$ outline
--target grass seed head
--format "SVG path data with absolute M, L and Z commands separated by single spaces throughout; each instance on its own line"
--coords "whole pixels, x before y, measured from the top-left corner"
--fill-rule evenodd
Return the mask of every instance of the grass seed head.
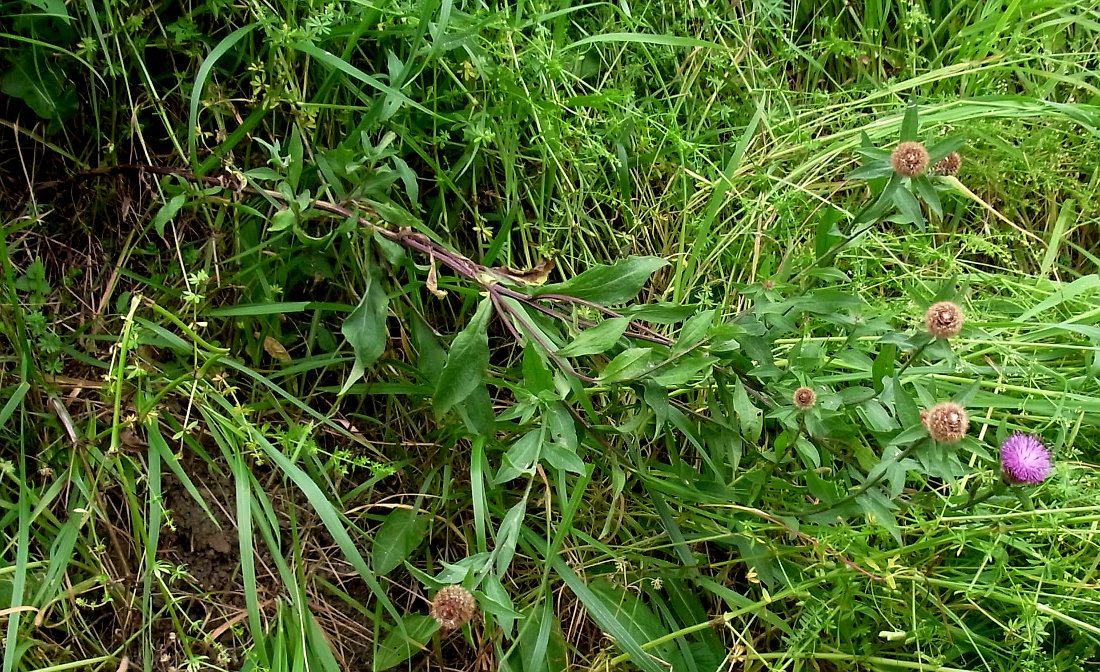
M 920 142 L 906 141 L 898 144 L 891 156 L 891 163 L 895 172 L 907 177 L 917 177 L 923 174 L 928 168 L 930 157 L 926 148 Z

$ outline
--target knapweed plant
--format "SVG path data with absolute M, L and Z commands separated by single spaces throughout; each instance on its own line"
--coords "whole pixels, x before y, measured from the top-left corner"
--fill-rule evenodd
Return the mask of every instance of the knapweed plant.
M 380 581 L 407 571 L 435 596 L 429 610 L 380 617 L 385 636 L 374 669 L 401 666 L 433 637 L 501 629 L 501 666 L 527 670 L 530 640 L 550 646 L 540 622 L 549 615 L 514 603 L 508 587 L 515 568 L 536 559 L 546 567 L 540 591 L 561 583 L 574 591 L 596 623 L 615 637 L 622 657 L 641 667 L 683 669 L 691 650 L 710 648 L 719 657 L 719 641 L 688 627 L 659 641 L 622 626 L 628 612 L 645 622 L 660 617 L 615 581 L 589 585 L 563 556 L 568 530 L 597 549 L 624 524 L 612 511 L 641 496 L 653 503 L 652 534 L 665 534 L 673 554 L 658 554 L 623 572 L 650 586 L 674 586 L 707 614 L 697 594 L 722 576 L 721 548 L 744 558 L 751 577 L 770 593 L 788 591 L 811 576 L 832 576 L 839 566 L 866 580 L 896 585 L 896 569 L 859 558 L 840 532 L 862 522 L 878 528 L 859 543 L 882 548 L 904 547 L 913 510 L 967 511 L 1029 494 L 1006 490 L 1000 474 L 1015 484 L 1038 485 L 1052 472 L 1050 453 L 1032 436 L 1015 433 L 998 453 L 985 436 L 990 429 L 1020 426 L 1012 414 L 986 412 L 995 393 L 983 387 L 973 341 L 995 343 L 967 318 L 967 287 L 948 281 L 932 294 L 915 293 L 912 309 L 890 313 L 874 309 L 856 294 L 821 282 L 843 272 L 829 265 L 839 250 L 874 227 L 921 227 L 942 217 L 940 177 L 959 168 L 961 140 L 943 139 L 927 150 L 919 139 L 916 107 L 906 109 L 900 140 L 892 149 L 859 148 L 867 163 L 851 176 L 868 180 L 870 199 L 845 232 L 829 231 L 813 268 L 740 288 L 743 310 L 730 312 L 734 297 L 715 306 L 648 299 L 670 262 L 656 257 L 628 257 L 551 282 L 552 263 L 540 261 L 541 271 L 488 266 L 436 240 L 390 194 L 396 188 L 413 197 L 399 163 L 368 170 L 349 163 L 331 179 L 323 169 L 330 157 L 308 166 L 296 136 L 284 151 L 271 143 L 269 166 L 243 172 L 227 203 L 261 215 L 264 198 L 276 207 L 271 225 L 256 224 L 264 236 L 284 237 L 291 232 L 306 247 L 357 240 L 368 270 L 357 285 L 359 298 L 339 328 L 351 355 L 336 400 L 369 394 L 396 374 L 405 382 L 401 402 L 439 446 L 471 446 L 468 465 L 453 464 L 448 488 L 474 492 L 469 551 L 440 558 L 441 570 L 411 560 L 427 541 L 428 519 L 418 508 L 396 510 L 383 518 L 372 543 L 374 573 Z M 592 519 L 584 510 L 586 491 L 602 482 L 611 507 L 601 520 Z M 443 305 L 468 316 L 460 331 L 443 335 L 431 326 Z M 776 525 L 791 537 L 792 552 L 779 552 L 764 530 Z M 539 510 L 559 499 L 561 519 L 542 522 Z M 597 550 L 588 569 L 619 560 Z M 198 180 L 199 186 L 237 182 L 215 175 Z M 314 196 L 327 190 L 348 195 L 338 203 Z M 489 497 L 506 513 L 491 521 Z M 377 582 L 371 588 L 382 601 L 388 590 Z M 719 623 L 733 618 L 719 608 Z

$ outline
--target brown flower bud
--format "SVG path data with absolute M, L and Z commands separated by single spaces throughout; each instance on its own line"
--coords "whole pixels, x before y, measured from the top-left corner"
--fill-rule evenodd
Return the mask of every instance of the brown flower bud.
M 960 332 L 964 322 L 964 316 L 960 306 L 948 300 L 936 303 L 929 307 L 924 318 L 928 332 L 935 338 L 950 338 L 955 336 Z
M 814 390 L 808 387 L 800 387 L 793 393 L 793 403 L 798 409 L 807 410 L 815 406 L 816 400 L 816 394 Z
M 952 176 L 957 175 L 962 163 L 962 156 L 957 152 L 952 152 L 935 164 L 934 169 L 937 174 Z
M 966 434 L 969 427 L 969 420 L 968 415 L 963 407 L 953 402 L 942 402 L 927 410 L 927 414 L 922 416 L 922 421 L 932 438 L 939 443 L 953 443 L 962 439 Z
M 891 163 L 895 172 L 907 177 L 917 177 L 923 174 L 928 168 L 930 157 L 925 147 L 920 142 L 906 141 L 898 144 L 891 156 Z
M 476 601 L 472 594 L 462 586 L 456 585 L 443 587 L 437 594 L 431 604 L 430 613 L 443 629 L 448 630 L 460 627 L 471 620 L 476 611 Z

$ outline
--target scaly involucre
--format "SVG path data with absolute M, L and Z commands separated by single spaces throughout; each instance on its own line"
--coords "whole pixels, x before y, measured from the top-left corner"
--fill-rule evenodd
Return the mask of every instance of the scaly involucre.
M 476 611 L 476 601 L 472 594 L 462 586 L 452 585 L 443 588 L 439 591 L 431 604 L 430 614 L 440 625 L 444 629 L 450 630 L 460 627 L 471 620 Z
M 953 443 L 959 441 L 966 435 L 969 425 L 969 417 L 964 408 L 955 402 L 943 402 L 934 406 L 922 415 L 922 420 L 932 438 L 939 443 Z

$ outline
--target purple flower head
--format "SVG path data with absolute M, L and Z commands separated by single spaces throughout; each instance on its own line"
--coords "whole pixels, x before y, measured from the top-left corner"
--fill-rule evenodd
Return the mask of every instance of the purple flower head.
M 1008 478 L 1016 483 L 1029 484 L 1038 484 L 1044 481 L 1052 471 L 1053 467 L 1050 451 L 1034 436 L 1020 432 L 1016 432 L 1003 443 L 1001 450 L 1001 460 L 1003 469 Z

